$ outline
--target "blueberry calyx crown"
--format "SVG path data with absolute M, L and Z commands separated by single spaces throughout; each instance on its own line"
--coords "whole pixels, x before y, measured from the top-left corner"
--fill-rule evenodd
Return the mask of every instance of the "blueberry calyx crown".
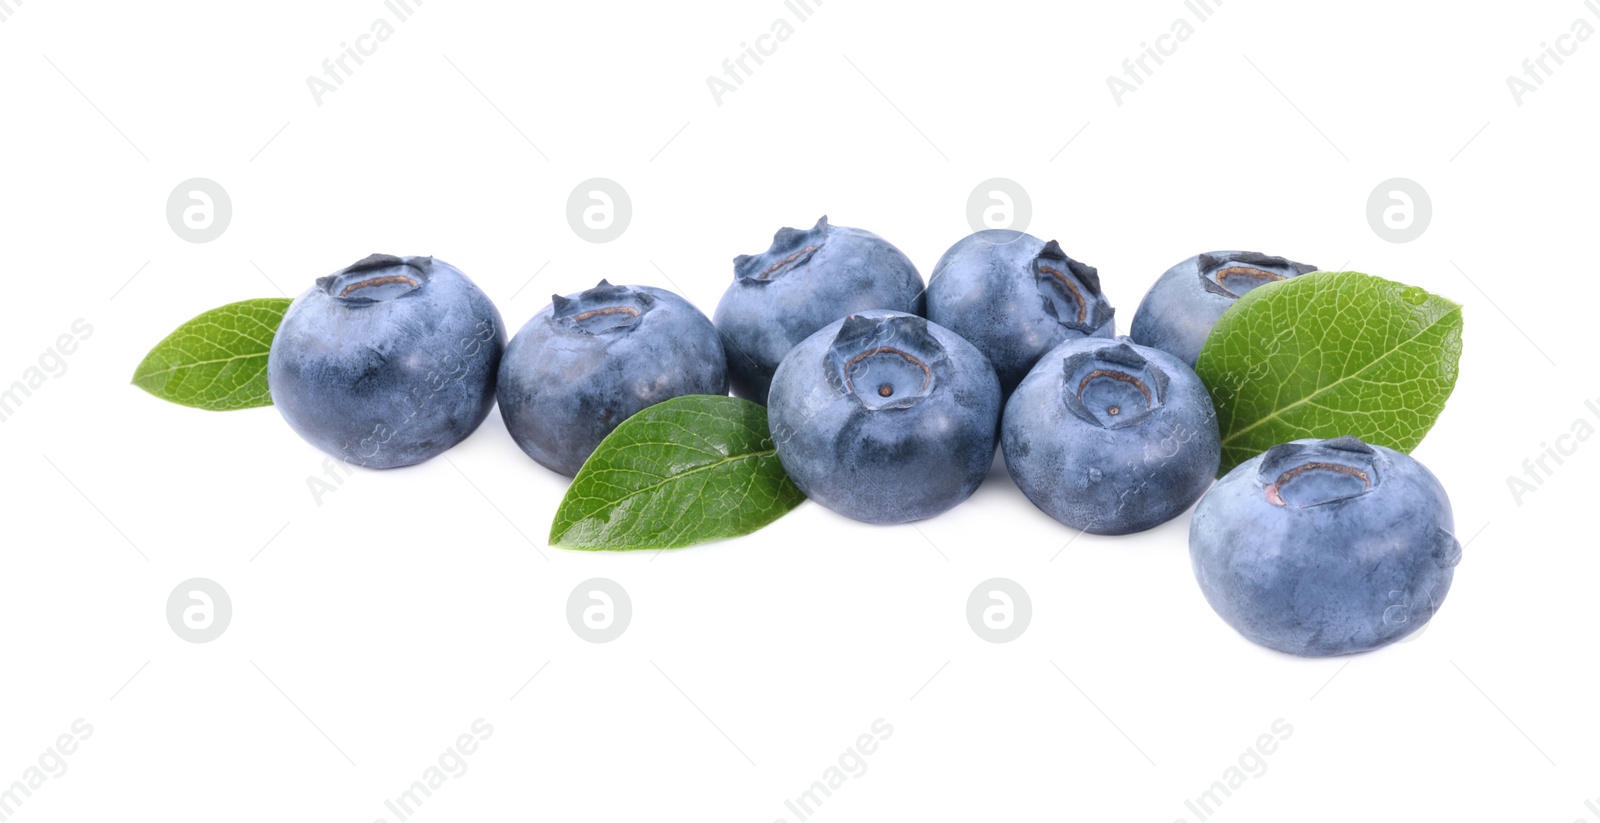
M 1257 252 L 1237 252 L 1233 253 L 1210 253 L 1199 255 L 1198 264 L 1199 276 L 1202 288 L 1209 292 L 1232 299 L 1236 299 L 1256 287 L 1316 271 L 1317 266 L 1295 262 L 1282 257 L 1272 256 Z
M 393 300 L 421 289 L 431 276 L 433 257 L 402 257 L 384 254 L 372 254 L 335 273 L 319 278 L 316 282 L 318 287 L 331 297 L 353 304 L 368 304 Z
M 778 230 L 768 251 L 757 255 L 739 255 L 734 260 L 735 280 L 755 284 L 771 282 L 806 264 L 825 243 L 830 229 L 826 214 L 817 221 L 814 227 L 808 230 L 785 227 Z
M 1063 325 L 1085 334 L 1091 334 L 1111 321 L 1115 313 L 1103 296 L 1097 269 L 1072 259 L 1063 252 L 1057 241 L 1051 239 L 1033 260 L 1036 284 L 1047 311 Z
M 873 411 L 910 408 L 932 393 L 938 382 L 938 374 L 946 360 L 945 347 L 929 332 L 926 319 L 911 314 L 877 318 L 850 314 L 844 321 L 827 353 L 824 365 L 828 382 L 834 390 L 851 395 L 868 409 Z
M 1108 429 L 1123 428 L 1136 425 L 1163 406 L 1168 383 L 1168 376 L 1126 342 L 1071 355 L 1063 359 L 1063 400 L 1069 411 L 1086 422 Z
M 596 286 L 571 297 L 552 295 L 552 323 L 562 330 L 573 333 L 595 335 L 625 333 L 638 326 L 644 315 L 654 306 L 654 298 L 648 293 L 625 286 L 613 285 L 603 278 Z
M 1263 455 L 1258 473 L 1266 500 L 1276 507 L 1305 508 L 1332 504 L 1369 494 L 1382 481 L 1378 469 L 1380 454 L 1369 445 L 1352 435 L 1307 443 L 1287 443 L 1274 446 Z

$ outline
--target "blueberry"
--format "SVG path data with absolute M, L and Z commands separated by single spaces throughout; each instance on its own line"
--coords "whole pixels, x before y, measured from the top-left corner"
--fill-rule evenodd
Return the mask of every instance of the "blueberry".
M 1287 653 L 1321 657 L 1381 648 L 1417 630 L 1433 616 L 1448 592 L 1462 550 L 1454 535 L 1453 512 L 1443 487 L 1423 465 L 1407 455 L 1351 437 L 1328 440 L 1300 440 L 1277 446 L 1228 472 L 1199 503 L 1190 529 L 1191 564 L 1206 598 L 1222 618 L 1252 642 Z
M 1233 251 L 1215 251 L 1188 258 L 1166 271 L 1145 295 L 1136 312 L 1130 328 L 1130 338 L 1138 344 L 1164 350 L 1194 367 L 1206 337 L 1226 309 L 1245 293 L 1259 286 L 1316 271 L 1317 267 L 1255 252 Z
M 769 399 L 768 414 L 776 449 L 784 469 L 805 494 L 830 509 L 860 521 L 889 525 L 937 516 L 969 497 L 983 480 L 993 460 L 1000 403 L 998 380 L 984 355 L 955 333 L 917 316 L 900 312 L 876 310 L 857 313 L 828 325 L 795 347 L 776 370 Z
M 388 468 L 415 464 L 436 456 L 463 440 L 482 423 L 495 401 L 495 376 L 507 336 L 500 316 L 490 299 L 458 269 L 430 257 L 401 257 L 375 254 L 320 280 L 290 305 L 272 342 L 268 360 L 268 383 L 274 405 L 298 435 L 326 453 L 363 467 Z
M 1008 397 L 1042 355 L 1065 341 L 1087 337 L 1113 337 L 1114 312 L 1101 291 L 1097 269 L 1069 258 L 1054 240 L 1047 243 L 1025 233 L 1009 230 L 984 230 L 968 236 L 951 247 L 937 262 L 927 293 L 927 317 L 969 340 L 990 359 L 999 377 L 1003 394 Z
M 734 261 L 734 280 L 724 294 L 713 316 L 727 352 L 731 386 L 736 395 L 765 405 L 774 370 L 791 348 L 821 328 L 849 314 L 874 308 L 923 314 L 923 282 L 913 263 L 891 243 L 868 231 L 829 224 L 824 215 L 810 231 L 784 227 L 777 232 L 767 253 L 737 256 Z
M 1008 400 L 1003 417 L 1001 443 L 1009 474 L 1028 498 L 1043 511 L 1064 524 L 1096 534 L 1124 534 L 1150 529 L 1179 515 L 1200 498 L 1214 478 L 1220 461 L 1220 440 L 1212 402 L 1203 384 L 1191 369 L 1168 354 L 1117 339 L 1086 338 L 1068 341 L 1045 355 Z
M 716 330 L 704 314 L 675 293 L 647 286 L 615 286 L 602 279 L 596 287 L 566 297 L 558 296 L 524 325 L 508 346 L 500 367 L 498 393 L 502 416 L 513 439 L 537 463 L 572 477 L 604 438 L 624 420 L 647 407 L 683 394 L 727 395 L 726 361 Z

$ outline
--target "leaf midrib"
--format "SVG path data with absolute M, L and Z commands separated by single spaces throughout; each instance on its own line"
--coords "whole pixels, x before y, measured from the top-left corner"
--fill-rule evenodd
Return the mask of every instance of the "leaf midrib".
M 165 369 L 143 372 L 136 375 L 136 381 L 141 381 L 150 377 L 169 374 L 185 369 L 195 368 L 208 365 L 232 362 L 238 360 L 268 357 L 270 352 L 259 352 L 255 353 L 237 355 L 229 357 L 209 360 L 183 362 Z
M 1455 307 L 1420 329 L 1413 335 L 1406 338 L 1390 349 L 1384 352 L 1358 371 L 1342 377 L 1287 405 L 1277 409 L 1242 428 L 1238 429 L 1222 440 L 1222 444 L 1226 446 L 1234 442 L 1242 435 L 1265 423 L 1279 419 L 1285 413 L 1317 398 L 1348 381 L 1358 378 L 1396 352 L 1417 339 L 1452 315 L 1460 315 L 1461 307 L 1457 304 Z
M 586 514 L 582 518 L 569 521 L 559 534 L 563 539 L 573 526 L 593 517 L 601 511 L 615 508 L 620 504 L 635 497 L 655 490 L 669 483 L 737 461 L 752 459 L 776 454 L 775 448 L 749 452 L 728 456 L 681 473 L 662 477 L 659 481 L 631 491 L 617 499 L 604 501 L 604 505 Z M 559 538 L 554 545 L 561 546 Z M 590 498 L 600 500 L 603 498 Z

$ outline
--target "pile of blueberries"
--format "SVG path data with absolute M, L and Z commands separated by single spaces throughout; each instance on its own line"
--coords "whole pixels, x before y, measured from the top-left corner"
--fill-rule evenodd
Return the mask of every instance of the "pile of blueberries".
M 462 272 L 434 258 L 373 255 L 320 280 L 289 307 L 271 347 L 267 375 L 274 403 L 294 430 L 323 451 L 355 464 L 384 469 L 426 461 L 468 437 L 497 402 L 510 435 L 533 460 L 563 475 L 574 476 L 608 433 L 645 407 L 685 394 L 735 395 L 766 405 L 775 448 L 784 469 L 805 495 L 837 513 L 878 525 L 936 517 L 971 496 L 989 472 L 997 447 L 1014 482 L 1039 509 L 1070 527 L 1098 534 L 1126 534 L 1158 527 L 1200 501 L 1189 533 L 1194 571 L 1209 602 L 1235 628 L 1256 643 L 1294 654 L 1321 656 L 1379 648 L 1421 628 L 1443 600 L 1460 556 L 1448 497 L 1432 473 L 1406 455 L 1350 437 L 1282 443 L 1213 482 L 1220 463 L 1220 438 L 1211 396 L 1193 369 L 1207 335 L 1225 310 L 1250 289 L 1312 272 L 1316 267 L 1248 251 L 1199 254 L 1167 270 L 1143 298 L 1126 337 L 1119 337 L 1096 269 L 1069 257 L 1057 243 L 1012 230 L 983 230 L 960 240 L 940 258 L 928 285 L 903 252 L 872 232 L 829 224 L 825 216 L 809 229 L 781 228 L 766 253 L 736 257 L 733 280 L 711 319 L 672 291 L 606 282 L 574 295 L 556 296 L 509 341 L 495 305 Z

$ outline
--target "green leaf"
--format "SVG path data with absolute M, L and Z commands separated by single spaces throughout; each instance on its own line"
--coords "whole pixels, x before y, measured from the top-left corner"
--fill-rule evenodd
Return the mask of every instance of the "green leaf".
M 1316 272 L 1250 290 L 1222 315 L 1205 342 L 1195 368 L 1212 395 L 1222 439 L 1222 474 L 1276 444 L 1300 438 L 1327 438 L 1348 435 L 1409 453 L 1436 422 L 1455 385 L 1461 351 L 1463 319 L 1460 305 L 1421 289 L 1356 272 Z
M 177 404 L 213 411 L 224 411 L 272 405 L 266 374 L 268 353 L 280 321 L 292 301 L 287 298 L 266 298 L 236 302 L 203 313 L 189 320 L 155 346 L 138 366 L 131 382 L 153 395 Z
M 622 422 L 599 446 L 578 472 L 555 516 L 548 540 L 557 547 L 593 550 L 622 550 L 675 548 L 743 535 L 764 527 L 804 501 L 804 496 L 783 471 L 770 436 L 766 410 L 755 403 L 727 396 L 692 395 L 674 398 L 650 407 Z

